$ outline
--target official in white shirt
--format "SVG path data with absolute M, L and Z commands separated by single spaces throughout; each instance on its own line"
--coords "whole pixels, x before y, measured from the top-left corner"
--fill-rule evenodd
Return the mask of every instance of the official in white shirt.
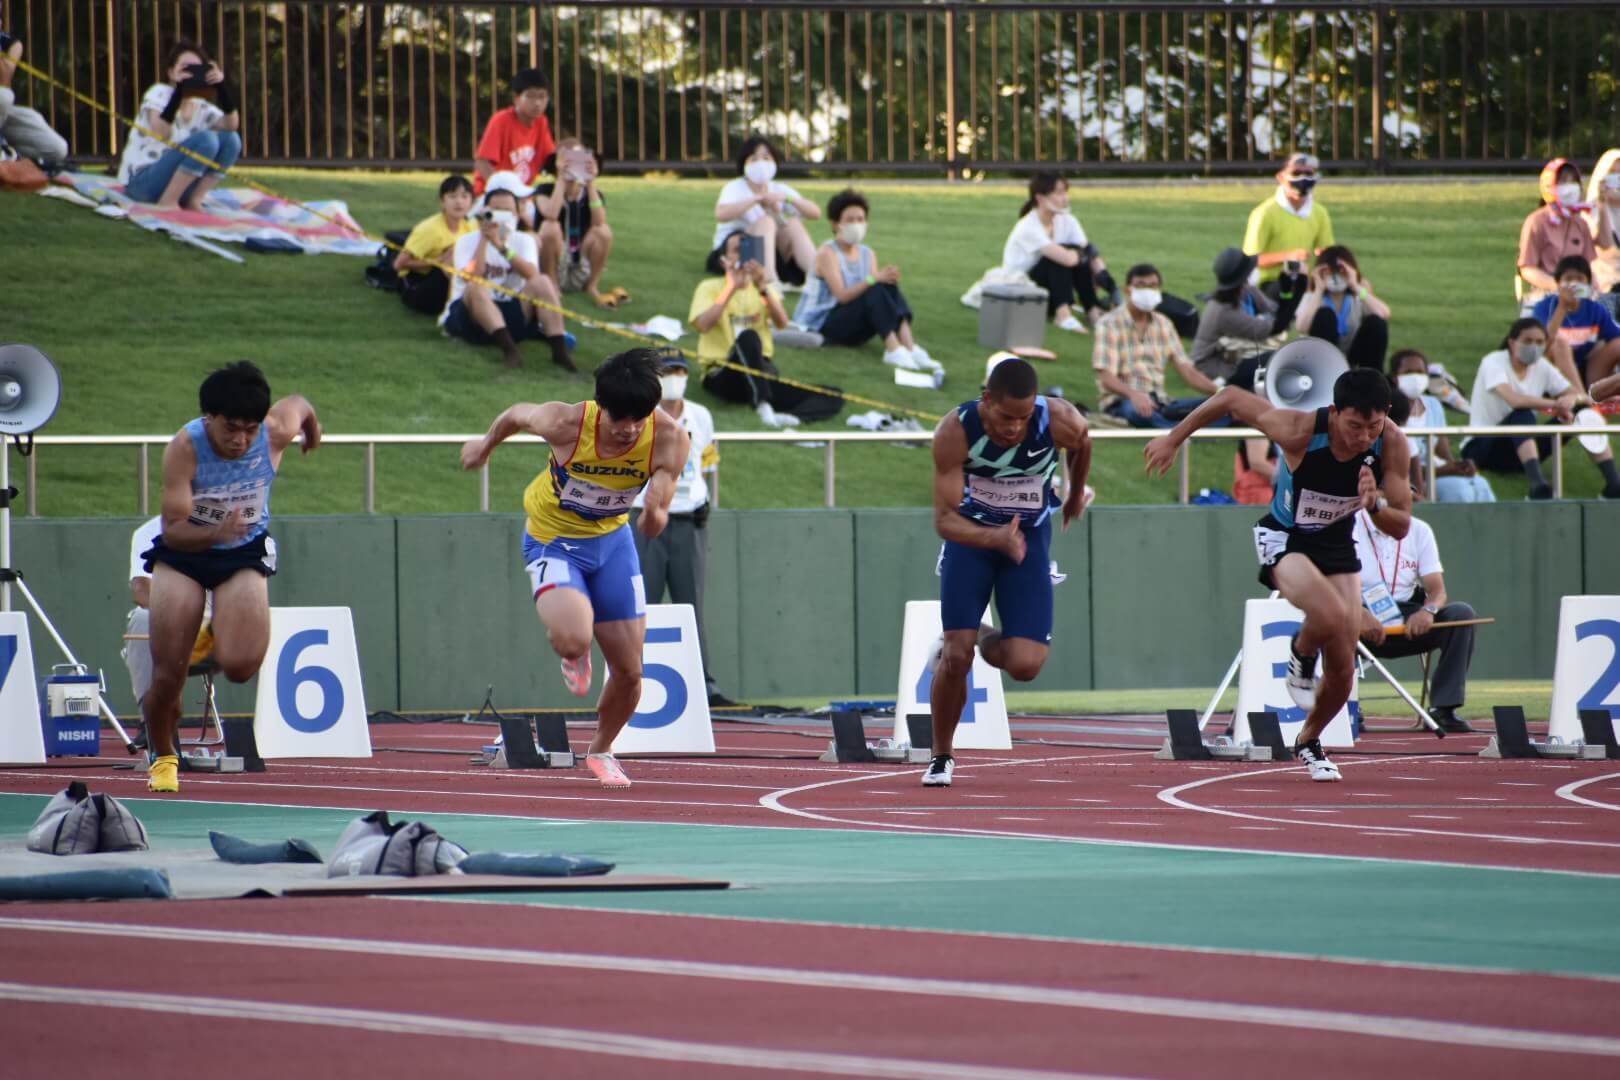
M 1431 527 L 1414 515 L 1407 536 L 1399 541 L 1381 532 L 1365 512 L 1357 512 L 1354 533 L 1364 599 L 1361 637 L 1376 657 L 1396 658 L 1420 655 L 1438 649 L 1441 655 L 1431 674 L 1430 714 L 1445 732 L 1466 733 L 1473 728 L 1455 712 L 1465 703 L 1465 686 L 1474 648 L 1475 626 L 1432 629 L 1434 623 L 1476 618 L 1474 610 L 1468 603 L 1448 600 L 1438 549 Z M 1405 636 L 1386 636 L 1385 625 L 1374 613 L 1386 590 L 1397 606 L 1385 619 L 1405 623 Z
M 704 627 L 704 599 L 708 542 L 706 527 L 711 506 L 707 476 L 717 467 L 719 456 L 712 413 L 703 405 L 685 400 L 689 368 L 686 356 L 671 350 L 665 357 L 660 376 L 662 391 L 661 410 L 678 420 L 690 437 L 691 450 L 670 505 L 668 525 L 658 537 L 649 539 L 637 529 L 630 530 L 639 555 L 647 604 L 660 603 L 667 589 L 671 603 L 690 603 L 694 608 L 705 671 L 709 704 L 712 708 L 736 705 L 718 691 L 712 672 Z M 633 505 L 639 510 L 643 500 L 640 494 Z

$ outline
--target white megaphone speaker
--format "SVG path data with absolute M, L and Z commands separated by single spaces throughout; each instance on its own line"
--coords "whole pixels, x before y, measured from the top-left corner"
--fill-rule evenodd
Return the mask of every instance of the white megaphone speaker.
M 1331 405 L 1335 380 L 1348 370 L 1348 362 L 1336 346 L 1319 338 L 1305 337 L 1289 343 L 1277 350 L 1267 362 L 1256 370 L 1253 392 L 1269 401 L 1274 407 L 1308 411 Z
M 0 436 L 21 436 L 34 432 L 49 422 L 57 410 L 61 396 L 61 382 L 56 366 L 40 351 L 29 344 L 0 344 Z

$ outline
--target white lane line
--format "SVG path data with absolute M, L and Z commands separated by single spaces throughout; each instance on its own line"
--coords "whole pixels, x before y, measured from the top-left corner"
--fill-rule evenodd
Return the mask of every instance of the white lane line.
M 1231 827 L 1236 830 L 1247 831 L 1283 831 L 1279 826 L 1256 826 L 1241 825 Z
M 491 771 L 470 766 L 461 770 L 423 769 L 400 769 L 370 766 L 332 765 L 276 761 L 277 770 L 318 770 L 412 776 L 450 776 L 463 778 L 473 775 L 511 782 L 529 782 L 543 779 L 532 770 L 499 770 Z M 773 789 L 769 783 L 737 784 L 696 781 L 645 779 L 638 776 L 635 781 L 641 785 L 733 789 L 755 791 Z M 597 781 L 590 775 L 572 775 L 555 773 L 544 776 L 544 783 L 572 783 L 596 785 Z M 673 763 L 658 759 L 643 758 L 638 760 L 642 769 Z M 639 759 L 627 756 L 622 760 L 631 761 Z
M 1382 793 L 1349 792 L 1351 797 L 1384 798 L 1389 798 L 1393 795 Z
M 1069 801 L 1076 801 L 1095 804 L 1108 804 L 1110 800 L 1100 798 L 1088 797 L 1071 797 Z
M 1040 822 L 1045 820 L 1044 818 L 1034 817 L 1006 816 L 999 816 L 994 820 L 1007 821 Z
M 1163 823 L 1151 822 L 1113 821 L 1109 821 L 1102 824 L 1114 826 L 1127 826 L 1158 827 Z
M 1556 790 L 1555 795 L 1559 798 L 1605 810 L 1620 811 L 1620 805 L 1599 801 L 1576 794 L 1579 789 L 1588 785 L 1616 779 L 1620 779 L 1620 772 L 1591 777 L 1565 785 Z
M 1413 782 L 1433 782 L 1433 778 L 1427 777 L 1392 776 L 1385 778 L 1389 780 Z
M 0 917 L 0 929 L 270 948 L 627 973 L 864 992 L 913 995 L 1248 1024 L 1488 1048 L 1620 1057 L 1620 1038 L 1341 1011 L 983 981 L 913 977 L 773 966 L 706 962 L 619 955 L 443 945 L 394 940 L 299 935 Z M 0 982 L 0 996 L 28 1002 L 59 992 L 52 1002 L 106 1006 L 142 1000 L 145 994 Z M 342 1014 L 352 1010 L 252 1002 L 255 1007 L 306 1009 L 324 1016 Z M 935 1076 L 993 1077 L 999 1074 L 978 1069 L 959 1074 L 929 1062 Z M 188 1007 L 172 1004 L 173 995 L 148 995 L 164 1001 L 162 1009 Z M 480 1022 L 438 1017 L 442 1023 L 463 1026 Z M 773 1064 L 782 1069 L 801 1068 L 773 1056 Z M 757 1065 L 759 1050 L 753 1050 L 747 1064 Z M 490 1024 L 494 1030 L 510 1030 L 511 1024 Z M 180 996 L 182 1002 L 211 1000 Z M 256 1011 L 249 1019 L 270 1018 Z
M 1460 816 L 1452 815 L 1414 814 L 1410 814 L 1409 817 L 1413 819 L 1442 820 L 1461 820 Z
M 775 1069 L 841 1076 L 866 1075 L 894 1080 L 928 1080 L 940 1076 L 969 1080 L 1051 1080 L 1087 1077 L 1091 1075 L 863 1055 L 812 1052 L 773 1047 L 710 1043 L 563 1027 L 501 1023 L 381 1010 L 344 1008 L 192 995 L 97 991 L 85 988 L 0 982 L 0 998 L 29 1003 L 186 1015 L 382 1032 L 397 1036 L 422 1036 L 504 1044 L 668 1062 L 755 1068 L 765 1059 Z
M 1158 796 L 1160 800 L 1181 809 L 1249 820 L 1363 831 L 1364 826 L 1311 819 L 1300 820 L 1231 810 L 1192 803 L 1182 798 L 1182 793 L 1229 779 L 1221 776 L 1194 781 L 1162 790 Z M 1610 849 L 1620 848 L 1617 842 L 1581 840 L 1558 837 L 1506 837 L 1496 834 L 1414 827 L 1408 828 L 1390 826 L 1384 831 L 1430 837 L 1448 836 L 1471 839 L 1519 839 L 1551 844 Z M 1465 866 L 1481 869 L 1498 869 L 1586 876 L 1615 877 L 1613 873 L 1592 871 L 1504 866 L 1476 863 L 1450 863 L 1444 865 Z M 1620 777 L 1620 772 L 1592 778 L 1567 785 L 1556 793 L 1560 796 L 1607 809 L 1620 811 L 1620 806 L 1596 803 L 1573 794 L 1575 788 L 1597 781 Z M 1341 768 L 1401 763 L 1407 763 L 1411 760 L 1398 758 L 1385 761 L 1339 761 Z M 1294 772 L 1295 766 L 1281 766 L 1264 771 L 1272 773 Z
M 1281 789 L 1265 788 L 1234 788 L 1235 791 L 1246 793 L 1276 793 Z
M 1534 823 L 1541 824 L 1559 826 L 1577 826 L 1583 824 L 1582 822 L 1546 820 L 1539 820 Z
M 1463 796 L 1457 796 L 1457 801 L 1479 801 L 1502 802 L 1507 800 L 1503 797 L 1485 797 Z
M 1498 784 L 1505 786 L 1527 786 L 1540 787 L 1544 785 L 1532 782 L 1499 781 Z

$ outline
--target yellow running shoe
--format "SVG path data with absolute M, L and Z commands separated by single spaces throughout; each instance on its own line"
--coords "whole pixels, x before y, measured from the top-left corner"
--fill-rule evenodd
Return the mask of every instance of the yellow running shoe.
M 149 768 L 148 791 L 158 793 L 179 793 L 178 772 L 178 759 L 176 755 L 163 755 L 155 758 Z

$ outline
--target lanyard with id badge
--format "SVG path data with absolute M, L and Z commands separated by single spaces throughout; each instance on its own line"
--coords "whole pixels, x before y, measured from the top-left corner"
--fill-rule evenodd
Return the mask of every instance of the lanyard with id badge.
M 1365 606 L 1384 627 L 1403 626 L 1405 620 L 1391 592 L 1391 587 L 1396 581 L 1385 577 L 1381 560 L 1378 555 L 1375 533 L 1368 518 L 1366 523 L 1369 546 L 1379 573 L 1380 581 L 1362 587 L 1362 593 Z M 1392 578 L 1399 578 L 1401 542 L 1397 541 Z

